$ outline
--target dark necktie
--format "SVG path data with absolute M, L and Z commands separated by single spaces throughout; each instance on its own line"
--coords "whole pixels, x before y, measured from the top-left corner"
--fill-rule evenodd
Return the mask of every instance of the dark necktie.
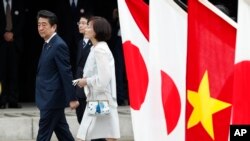
M 48 48 L 48 43 L 46 41 L 43 45 L 43 50 L 44 50 Z
M 75 13 L 76 9 L 76 4 L 74 0 L 72 0 L 71 6 L 72 12 L 73 13 Z
M 6 4 L 7 2 L 6 7 L 6 31 L 11 31 L 12 29 L 12 20 L 11 11 L 10 7 L 9 0 L 6 0 Z
M 48 44 L 46 41 L 43 45 L 42 51 L 42 55 L 44 55 L 46 51 L 47 50 L 49 45 Z
M 86 43 L 83 39 L 83 49 L 86 45 Z
M 76 10 L 77 12 L 77 7 L 75 2 L 76 1 L 72 0 L 71 7 L 72 15 L 74 23 L 76 23 L 78 19 L 76 17 L 77 13 Z

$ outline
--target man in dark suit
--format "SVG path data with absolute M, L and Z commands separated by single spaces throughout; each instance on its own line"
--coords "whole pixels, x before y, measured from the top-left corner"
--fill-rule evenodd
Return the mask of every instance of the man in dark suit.
M 79 33 L 83 34 L 83 39 L 79 41 L 77 52 L 76 65 L 77 66 L 75 70 L 76 70 L 74 79 L 82 78 L 83 76 L 83 69 L 84 67 L 91 48 L 92 44 L 90 40 L 86 38 L 84 38 L 85 28 L 86 30 L 88 20 L 88 16 L 86 15 L 82 15 L 78 23 Z M 86 105 L 86 97 L 83 89 L 79 87 L 76 86 L 76 94 L 79 101 L 79 107 L 77 107 L 76 111 L 77 119 L 80 125 L 83 115 Z
M 81 15 L 86 14 L 86 15 L 93 14 L 93 0 L 58 0 L 56 5 L 55 12 L 58 17 L 59 23 L 58 25 L 59 29 L 58 28 L 58 33 L 64 40 L 68 45 L 70 49 L 70 54 L 71 64 L 74 70 L 76 67 L 77 46 L 82 37 L 82 35 L 78 32 L 78 28 L 77 23 L 79 20 Z M 75 72 L 75 70 L 72 71 Z
M 3 90 L 2 94 L 0 97 L 0 109 L 6 108 L 6 104 L 8 103 L 9 108 L 21 108 L 21 106 L 18 102 L 19 92 L 19 88 L 18 84 L 19 80 L 18 78 L 19 68 L 19 64 L 18 60 L 20 60 L 19 56 L 20 57 L 23 47 L 22 48 L 23 42 L 23 32 L 25 13 L 22 0 L 0 0 L 0 82 L 2 82 L 2 86 Z
M 69 129 L 68 123 L 67 123 L 64 111 L 65 107 L 69 105 L 73 109 L 77 108 L 79 104 L 75 95 L 75 91 L 72 85 L 72 81 L 73 77 L 69 60 L 69 51 L 68 47 L 61 37 L 56 34 L 57 24 L 57 18 L 55 14 L 49 11 L 43 10 L 39 11 L 37 16 L 38 24 L 38 30 L 39 34 L 45 41 L 42 52 L 40 56 L 39 62 L 37 70 L 36 83 L 36 103 L 40 111 L 39 132 L 38 130 L 37 141 L 50 141 L 53 131 L 54 131 L 59 141 L 75 141 Z

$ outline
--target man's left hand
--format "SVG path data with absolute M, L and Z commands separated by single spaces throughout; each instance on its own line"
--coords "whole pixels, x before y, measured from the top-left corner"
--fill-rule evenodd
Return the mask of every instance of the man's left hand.
M 79 102 L 77 100 L 75 101 L 70 101 L 70 107 L 72 110 L 77 108 L 79 106 Z

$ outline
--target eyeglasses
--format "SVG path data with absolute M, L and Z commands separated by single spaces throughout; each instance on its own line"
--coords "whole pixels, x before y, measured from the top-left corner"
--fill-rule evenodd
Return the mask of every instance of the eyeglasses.
M 88 23 L 86 22 L 77 22 L 77 25 L 81 25 L 79 24 L 85 25 Z

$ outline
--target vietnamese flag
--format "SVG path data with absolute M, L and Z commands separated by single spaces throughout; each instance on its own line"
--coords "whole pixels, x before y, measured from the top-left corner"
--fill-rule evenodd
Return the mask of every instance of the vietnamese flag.
M 234 87 L 233 108 L 232 120 L 232 124 L 236 125 L 240 124 L 250 124 L 250 109 L 249 111 L 250 106 L 249 102 L 250 96 L 250 89 L 249 84 L 250 86 L 250 39 L 249 41 L 250 33 L 250 0 L 239 0 L 238 3 L 238 22 L 236 50 L 235 62 L 235 66 Z
M 209 2 L 204 0 L 188 0 L 188 40 L 187 63 L 186 90 L 187 88 L 186 117 L 186 141 L 228 141 L 231 112 L 233 89 L 233 75 L 236 38 L 236 30 L 229 18 L 225 15 Z

